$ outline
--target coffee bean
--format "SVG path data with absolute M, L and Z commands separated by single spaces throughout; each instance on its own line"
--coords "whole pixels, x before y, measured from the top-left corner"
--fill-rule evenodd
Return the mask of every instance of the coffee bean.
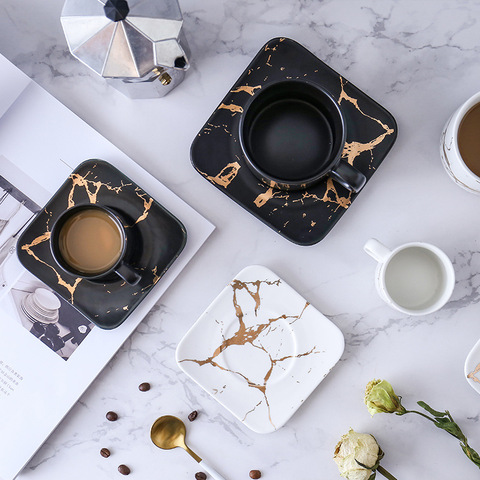
M 151 387 L 149 383 L 147 382 L 143 382 L 145 383 L 141 383 L 138 387 L 140 391 L 144 392 L 149 391 Z
M 197 417 L 198 416 L 198 412 L 195 410 L 191 412 L 188 416 L 189 421 L 194 421 Z
M 197 472 L 195 475 L 195 479 L 198 480 L 206 480 L 207 476 L 204 472 Z
M 108 411 L 106 415 L 107 420 L 112 421 L 116 421 L 118 418 L 118 414 L 112 411 Z
M 129 475 L 131 471 L 129 467 L 123 464 L 121 465 L 119 465 L 118 470 L 122 475 Z
M 107 458 L 109 457 L 111 453 L 108 448 L 102 448 L 100 451 L 101 456 L 105 458 Z
M 249 474 L 250 478 L 255 479 L 260 479 L 261 477 L 261 472 L 258 470 L 251 470 Z

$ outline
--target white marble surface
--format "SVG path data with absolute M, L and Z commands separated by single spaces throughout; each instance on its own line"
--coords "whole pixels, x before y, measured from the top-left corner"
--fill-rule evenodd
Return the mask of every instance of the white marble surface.
M 193 408 L 201 413 L 196 421 L 188 425 L 191 448 L 210 461 L 228 480 L 245 480 L 251 468 L 261 469 L 266 480 L 340 478 L 332 457 L 336 442 L 349 428 L 374 434 L 387 454 L 381 464 L 399 478 L 478 478 L 478 469 L 463 455 L 457 441 L 418 417 L 370 416 L 362 402 L 365 384 L 372 378 L 388 378 L 409 407 L 423 399 L 438 409 L 449 409 L 475 448 L 480 451 L 480 397 L 465 381 L 463 367 L 467 354 L 479 338 L 480 254 L 478 219 L 479 198 L 458 188 L 443 171 L 439 156 L 439 137 L 444 123 L 457 106 L 479 89 L 480 67 L 479 25 L 480 3 L 473 1 L 316 0 L 180 1 L 194 64 L 185 81 L 165 99 L 130 101 L 69 55 L 59 22 L 63 0 L 2 0 L 0 7 L 0 52 L 214 223 L 218 228 L 204 247 L 28 465 L 21 477 L 26 480 L 120 478 L 116 467 L 123 462 L 132 468 L 131 479 L 193 479 L 198 465 L 182 451 L 160 452 L 147 439 L 150 425 L 156 417 L 168 412 L 184 419 Z M 260 47 L 275 35 L 296 39 L 393 113 L 400 130 L 396 145 L 366 188 L 325 240 L 313 247 L 300 247 L 289 243 L 238 206 L 196 173 L 189 162 L 189 145 L 200 128 Z M 346 349 L 340 362 L 283 429 L 270 435 L 253 434 L 184 375 L 174 362 L 175 345 L 205 308 L 236 273 L 249 264 L 263 264 L 274 270 L 336 324 L 346 336 Z M 458 281 L 451 301 L 439 312 L 419 319 L 391 310 L 379 299 L 373 284 L 375 264 L 361 249 L 365 241 L 373 235 L 392 247 L 414 239 L 436 244 L 452 258 Z M 121 420 L 110 424 L 104 417 L 106 410 L 117 410 Z M 143 381 L 152 382 L 151 392 L 141 393 L 136 387 Z M 109 447 L 113 453 L 109 460 L 99 456 L 100 447 Z M 25 436 L 31 420 L 25 411 Z

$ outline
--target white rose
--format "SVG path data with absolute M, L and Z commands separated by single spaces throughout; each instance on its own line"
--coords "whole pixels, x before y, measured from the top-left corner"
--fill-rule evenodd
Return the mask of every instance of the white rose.
M 334 459 L 338 466 L 341 476 L 350 480 L 368 480 L 374 473 L 372 469 L 378 460 L 380 450 L 378 444 L 372 435 L 357 433 L 350 428 L 348 433 L 343 435 L 335 450 Z M 360 465 L 361 464 L 372 468 L 366 468 Z

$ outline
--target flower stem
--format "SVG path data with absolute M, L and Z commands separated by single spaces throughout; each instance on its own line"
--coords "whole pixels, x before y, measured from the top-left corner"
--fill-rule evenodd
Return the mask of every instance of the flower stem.
M 413 410 L 406 410 L 405 414 L 406 413 L 415 413 L 431 421 L 439 428 L 444 430 L 451 435 L 460 440 L 460 445 L 466 456 L 476 465 L 480 468 L 480 456 L 473 448 L 468 445 L 467 439 L 463 433 L 460 428 L 454 421 L 452 417 L 447 410 L 444 415 L 448 417 L 449 422 L 447 423 L 441 421 L 441 412 L 437 412 L 438 414 L 437 418 L 432 418 L 425 414 L 421 412 Z M 430 408 L 429 411 L 433 411 Z
M 377 469 L 378 472 L 380 473 L 389 480 L 397 480 L 396 478 L 385 469 L 381 466 L 379 465 Z
M 434 423 L 435 423 L 435 419 L 421 412 L 414 410 L 406 410 L 405 414 L 406 413 L 415 413 L 429 420 Z

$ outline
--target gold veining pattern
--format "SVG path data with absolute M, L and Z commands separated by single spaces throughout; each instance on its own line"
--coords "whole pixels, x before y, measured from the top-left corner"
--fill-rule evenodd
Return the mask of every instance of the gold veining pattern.
M 67 197 L 67 210 L 75 205 L 75 193 L 78 188 L 83 189 L 87 195 L 90 203 L 96 204 L 99 192 L 103 187 L 117 194 L 123 191 L 124 188 L 133 185 L 130 183 L 125 183 L 122 181 L 120 185 L 113 186 L 109 183 L 98 181 L 93 168 L 85 174 L 73 173 L 69 176 L 71 184 Z M 66 281 L 56 267 L 41 259 L 33 250 L 37 245 L 50 241 L 50 233 L 47 220 L 46 231 L 27 244 L 22 245 L 21 249 L 40 263 L 51 269 L 56 276 L 58 285 L 66 289 L 69 295 L 69 300 L 73 305 L 75 292 L 78 286 L 81 282 L 83 278 L 76 278 L 72 284 Z M 142 200 L 144 204 L 144 210 L 135 222 L 135 224 L 146 219 L 154 198 L 146 198 L 146 193 L 136 186 L 135 192 Z M 45 211 L 46 214 L 51 216 L 51 212 Z
M 158 266 L 155 266 L 152 271 L 153 277 L 153 279 L 152 282 L 154 286 L 159 280 L 161 278 L 157 273 Z
M 237 142 L 237 141 L 236 137 L 232 134 L 230 130 L 228 130 L 229 126 L 226 124 L 215 125 L 210 123 L 207 123 L 204 127 L 201 133 L 198 134 L 198 136 L 204 135 L 208 135 L 215 129 L 220 129 L 226 133 L 230 137 L 231 137 L 233 142 Z
M 140 292 L 142 294 L 147 292 L 156 285 L 161 278 L 161 274 L 158 273 L 158 266 L 155 266 L 155 267 L 151 269 L 151 273 L 152 277 L 151 283 L 142 287 L 139 291 L 135 291 L 131 293 L 132 297 L 133 297 L 137 296 Z
M 335 211 L 341 207 L 347 209 L 351 203 L 351 192 L 345 197 L 340 196 L 337 191 L 334 183 L 332 179 L 328 177 L 326 184 L 326 190 L 323 196 L 319 196 L 313 193 L 306 191 L 302 192 L 301 197 L 293 197 L 290 193 L 269 187 L 266 191 L 260 194 L 255 198 L 254 203 L 259 209 L 266 204 L 270 199 L 275 198 L 284 200 L 282 207 L 286 207 L 290 204 L 295 204 L 299 203 L 303 205 L 308 201 L 328 203 L 336 205 Z M 307 214 L 302 214 L 303 218 L 305 218 Z
M 217 347 L 213 348 L 211 355 L 203 359 L 188 358 L 180 360 L 180 362 L 192 362 L 201 367 L 208 365 L 225 372 L 229 372 L 239 377 L 248 387 L 257 391 L 261 394 L 261 400 L 244 414 L 243 420 L 261 405 L 265 405 L 269 421 L 274 428 L 276 428 L 271 415 L 268 393 L 269 380 L 277 367 L 287 360 L 322 353 L 315 345 L 306 351 L 300 353 L 284 355 L 275 359 L 275 352 L 270 351 L 262 344 L 262 335 L 270 334 L 277 328 L 283 327 L 279 322 L 286 321 L 289 326 L 300 320 L 310 304 L 306 302 L 295 315 L 285 313 L 272 318 L 267 318 L 263 321 L 259 321 L 248 326 L 245 320 L 245 311 L 252 309 L 246 302 L 242 304 L 238 296 L 239 291 L 244 291 L 253 302 L 253 312 L 256 319 L 262 304 L 262 297 L 261 290 L 268 287 L 277 287 L 281 284 L 281 280 L 270 280 L 242 281 L 235 279 L 230 285 L 232 289 L 232 305 L 236 320 L 235 332 L 226 338 L 222 333 L 223 340 Z M 232 346 L 246 346 L 246 344 L 264 353 L 267 359 L 267 368 L 262 371 L 262 381 L 256 381 L 241 371 L 229 369 L 218 357 Z M 214 393 L 219 394 L 218 389 Z
M 231 90 L 231 93 L 235 93 L 244 92 L 252 96 L 254 95 L 256 90 L 261 88 L 263 87 L 261 85 L 253 86 L 244 85 L 246 86 L 240 86 L 233 90 Z
M 255 198 L 254 203 L 258 208 L 262 207 L 264 205 L 275 195 L 276 191 L 271 187 L 269 187 L 266 191 L 260 194 Z
M 143 212 L 137 219 L 134 224 L 135 225 L 142 221 L 146 219 L 149 213 L 151 207 L 153 203 L 153 198 L 149 197 L 147 200 L 147 196 L 146 192 L 145 192 L 136 186 L 135 191 L 136 195 L 143 201 L 143 208 L 144 208 Z
M 240 106 L 235 104 L 231 104 L 227 105 L 222 103 L 218 108 L 219 109 L 224 109 L 228 110 L 232 112 L 232 115 L 234 115 L 238 113 L 243 113 L 243 107 Z
M 480 383 L 480 379 L 476 376 L 480 371 L 480 363 L 479 363 L 472 372 L 468 373 L 467 378 L 471 379 L 475 382 Z
M 215 176 L 210 176 L 202 173 L 209 181 L 225 188 L 227 188 L 231 182 L 235 179 L 241 166 L 238 162 L 232 162 L 227 165 Z
M 346 93 L 344 88 L 347 82 L 340 76 L 341 92 L 338 101 L 339 106 L 344 101 L 349 102 L 364 116 L 377 123 L 381 126 L 384 132 L 377 137 L 366 143 L 356 142 L 357 141 L 347 142 L 342 153 L 342 158 L 346 159 L 350 165 L 353 165 L 355 159 L 362 153 L 369 150 L 372 154 L 373 149 L 383 141 L 387 135 L 390 135 L 394 133 L 394 129 L 385 124 L 378 119 L 371 116 L 362 111 L 362 110 L 358 104 L 358 99 L 353 98 Z
M 353 194 L 339 187 L 329 176 L 321 185 L 293 192 L 279 189 L 273 185 L 269 185 L 259 182 L 253 200 L 253 204 L 246 205 L 248 210 L 264 209 L 269 217 L 279 213 L 282 209 L 297 205 L 303 208 L 299 213 L 305 221 L 304 227 L 310 232 L 325 227 L 325 222 L 329 222 L 338 210 L 343 211 L 349 208 L 353 199 Z M 348 86 L 348 81 L 338 75 L 340 90 L 337 99 L 339 105 L 348 103 L 352 105 L 356 111 L 364 121 L 372 122 L 380 127 L 380 132 L 375 137 L 363 142 L 351 139 L 346 142 L 340 157 L 353 166 L 362 157 L 366 169 L 375 170 L 374 155 L 375 149 L 384 142 L 387 137 L 396 135 L 394 128 L 367 112 L 359 99 L 354 97 Z M 287 75 L 288 69 L 283 65 L 279 65 L 275 62 L 282 43 L 286 38 L 281 38 L 277 41 L 265 45 L 263 62 L 250 67 L 246 74 L 247 77 L 259 71 L 266 72 L 283 72 L 283 79 L 303 79 L 307 77 L 314 79 L 320 72 L 319 68 L 306 72 L 297 72 L 293 75 Z M 204 176 L 211 182 L 226 189 L 237 175 L 242 161 L 228 164 L 219 174 L 210 175 L 198 170 Z M 257 74 L 256 80 L 250 82 L 253 86 L 247 84 L 232 88 L 230 92 L 235 93 L 244 92 L 251 96 L 267 84 L 268 75 Z M 231 111 L 233 116 L 244 111 L 244 102 L 236 102 L 229 104 L 222 103 L 219 108 Z M 232 142 L 238 143 L 238 132 L 233 134 L 231 124 L 227 130 Z M 217 129 L 221 126 L 210 124 L 201 132 L 208 135 L 214 128 Z M 327 213 L 322 207 L 315 209 L 310 208 L 316 203 L 324 203 Z M 275 229 L 281 228 L 276 221 L 272 220 Z M 264 78 L 263 86 L 257 78 Z M 365 163 L 369 160 L 366 156 L 370 155 L 370 163 Z M 319 221 L 322 216 L 325 220 Z
M 103 187 L 116 193 L 120 193 L 124 187 L 131 185 L 132 184 L 122 184 L 119 186 L 112 186 L 108 183 L 88 179 L 87 177 L 92 176 L 92 171 L 88 171 L 84 176 L 77 173 L 73 173 L 68 177 L 72 182 L 72 186 L 68 195 L 68 199 L 67 208 L 72 208 L 75 204 L 74 197 L 75 191 L 77 187 L 84 189 L 89 199 L 89 203 L 96 204 L 99 190 Z
M 274 46 L 270 46 L 270 44 L 266 44 L 264 50 L 265 51 L 273 51 L 273 52 L 277 51 L 279 45 L 278 44 Z M 279 38 L 279 43 L 281 43 L 286 39 L 283 37 L 281 38 Z
M 35 260 L 43 264 L 51 269 L 54 273 L 57 278 L 58 285 L 62 286 L 69 292 L 70 298 L 70 302 L 73 304 L 75 290 L 82 280 L 82 278 L 76 278 L 73 284 L 69 284 L 68 282 L 64 280 L 56 268 L 39 258 L 32 249 L 34 247 L 44 242 L 49 241 L 51 232 L 47 230 L 46 232 L 36 237 L 31 243 L 22 245 L 21 248 L 23 250 L 28 254 L 32 256 Z
M 291 195 L 285 192 L 276 191 L 270 187 L 255 198 L 254 203 L 258 208 L 263 207 L 271 198 L 283 198 L 286 200 L 283 207 L 288 206 L 288 199 L 292 203 L 304 202 L 307 198 L 315 202 L 320 201 L 324 203 L 335 205 L 334 212 L 339 208 L 347 209 L 351 205 L 352 199 L 351 191 L 346 197 L 339 195 L 334 181 L 328 177 L 326 184 L 326 190 L 323 196 L 312 194 L 307 191 L 303 192 L 301 197 L 290 199 Z M 386 136 L 394 133 L 394 129 L 385 124 L 379 120 L 365 113 L 358 104 L 358 100 L 347 94 L 345 90 L 346 81 L 340 76 L 341 92 L 338 99 L 339 105 L 343 101 L 349 102 L 364 116 L 378 123 L 385 131 L 370 141 L 365 143 L 354 141 L 350 142 L 346 142 L 341 156 L 352 166 L 355 160 L 364 152 L 369 151 L 373 157 L 373 151 L 376 146 L 383 142 Z
M 343 197 L 339 195 L 335 187 L 334 181 L 330 178 L 328 178 L 326 191 L 324 195 L 321 200 L 326 203 L 332 203 L 337 205 L 336 209 L 342 207 L 346 209 L 350 206 L 351 202 L 351 197 L 352 193 L 350 191 L 347 197 Z
M 134 184 L 120 181 L 120 185 L 115 186 L 107 182 L 100 181 L 95 173 L 96 164 L 93 167 L 84 174 L 76 173 L 72 173 L 69 177 L 71 184 L 67 189 L 67 209 L 76 206 L 75 195 L 77 189 L 82 189 L 87 195 L 89 202 L 93 204 L 97 203 L 98 195 L 101 189 L 104 188 L 117 194 Z M 56 277 L 58 285 L 66 289 L 68 293 L 68 300 L 73 304 L 76 290 L 83 278 L 75 278 L 72 284 L 64 279 L 60 271 L 53 265 L 51 265 L 44 260 L 34 251 L 35 247 L 50 240 L 51 233 L 49 229 L 49 224 L 50 218 L 47 219 L 46 226 L 46 231 L 34 239 L 29 243 L 22 245 L 20 248 L 37 261 L 52 270 Z M 143 209 L 140 214 L 131 227 L 147 219 L 154 201 L 153 198 L 149 197 L 141 188 L 135 186 L 135 194 L 143 201 Z M 157 267 L 152 270 L 152 285 L 156 284 L 160 278 L 156 271 Z M 50 217 L 53 214 L 45 209 L 44 213 Z M 125 311 L 128 311 L 128 306 L 120 308 Z M 107 295 L 111 293 L 107 288 L 106 291 Z M 141 292 L 149 289 L 146 286 Z

